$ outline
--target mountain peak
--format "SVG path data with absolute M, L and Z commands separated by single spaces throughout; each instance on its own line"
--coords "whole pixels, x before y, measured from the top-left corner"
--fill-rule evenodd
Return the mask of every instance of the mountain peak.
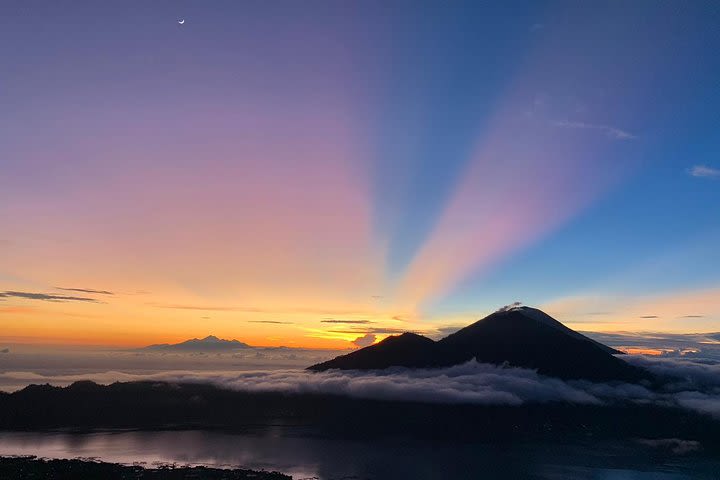
M 486 321 L 502 321 L 515 316 L 516 321 L 519 317 L 524 317 L 537 323 L 557 330 L 580 340 L 588 341 L 609 354 L 618 355 L 624 353 L 589 338 L 573 330 L 540 309 L 516 304 L 514 304 L 508 307 L 504 307 L 485 318 L 475 323 Z
M 392 335 L 383 339 L 380 343 L 388 343 L 386 342 L 394 343 L 403 342 L 405 343 L 410 342 L 427 343 L 428 341 L 434 343 L 431 339 L 422 335 L 412 332 L 405 332 L 398 335 Z
M 311 370 L 344 369 L 381 369 L 395 366 L 412 367 L 445 367 L 462 363 L 474 359 L 480 362 L 509 365 L 537 370 L 541 374 L 567 379 L 584 379 L 598 381 L 618 380 L 633 381 L 644 377 L 643 372 L 614 356 L 616 351 L 576 332 L 539 309 L 513 304 L 498 311 L 436 342 L 426 337 L 408 332 L 401 335 L 389 337 L 379 343 L 310 367 Z
M 235 339 L 229 340 L 219 338 L 213 335 L 209 335 L 201 339 L 195 338 L 174 344 L 157 344 L 146 347 L 142 350 L 165 351 L 192 351 L 196 352 L 207 351 L 211 351 L 215 352 L 224 350 L 228 351 L 243 348 L 251 348 L 248 344 L 239 341 Z

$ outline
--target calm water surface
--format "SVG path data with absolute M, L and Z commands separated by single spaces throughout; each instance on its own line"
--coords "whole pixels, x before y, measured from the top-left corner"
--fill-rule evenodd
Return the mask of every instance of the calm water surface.
M 642 480 L 718 479 L 720 462 L 697 454 L 677 455 L 644 446 L 636 443 L 592 445 L 525 444 L 501 445 L 475 444 L 435 444 L 397 439 L 369 442 L 330 439 L 293 434 L 278 429 L 243 435 L 201 431 L 76 433 L 34 433 L 0 432 L 0 455 L 34 455 L 51 458 L 96 458 L 104 461 L 128 464 L 140 462 L 145 464 L 172 463 L 273 470 L 290 474 L 296 479 L 318 478 L 322 480 L 449 479 L 468 480 L 497 479 L 545 479 Z

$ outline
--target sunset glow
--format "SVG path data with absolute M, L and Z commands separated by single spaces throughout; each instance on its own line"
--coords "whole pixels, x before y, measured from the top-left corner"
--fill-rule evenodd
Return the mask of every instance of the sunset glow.
M 300 5 L 275 10 L 252 4 L 231 13 L 185 5 L 186 25 L 148 5 L 109 14 L 98 6 L 41 9 L 36 15 L 0 14 L 0 55 L 3 59 L 0 133 L 0 342 L 137 346 L 214 335 L 255 345 L 348 349 L 361 337 L 378 340 L 407 330 L 436 337 L 453 326 L 466 324 L 516 300 L 537 304 L 575 328 L 596 331 L 717 331 L 720 320 L 718 245 L 720 232 L 717 136 L 707 139 L 700 116 L 716 109 L 720 96 L 700 97 L 691 92 L 710 90 L 715 54 L 695 52 L 704 37 L 699 32 L 672 51 L 647 42 L 659 28 L 670 39 L 685 21 L 661 6 L 638 18 L 613 11 L 582 12 L 575 6 L 542 9 L 499 26 L 492 12 L 467 17 L 446 12 L 398 12 L 375 5 L 347 7 L 329 4 L 310 15 Z M 625 282 L 613 291 L 613 279 Z

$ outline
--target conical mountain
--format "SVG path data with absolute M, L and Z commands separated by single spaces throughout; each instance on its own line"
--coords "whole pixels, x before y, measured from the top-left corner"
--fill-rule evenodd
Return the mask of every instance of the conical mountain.
M 642 377 L 642 372 L 614 355 L 615 351 L 571 329 L 539 310 L 527 307 L 518 307 L 499 311 L 452 334 L 437 342 L 435 354 L 438 364 L 449 365 L 460 363 L 473 358 L 480 362 L 509 365 L 534 369 L 543 374 L 568 379 L 583 379 L 597 381 L 619 380 L 636 381 Z
M 408 333 L 398 336 L 390 337 L 379 343 L 308 368 L 318 371 L 330 369 L 381 369 L 394 366 L 411 367 L 447 367 L 475 359 L 480 362 L 513 366 L 534 369 L 542 374 L 567 379 L 582 379 L 596 381 L 637 381 L 647 376 L 645 372 L 613 355 L 618 352 L 571 329 L 538 309 L 526 307 L 516 307 L 500 310 L 436 342 L 423 336 Z

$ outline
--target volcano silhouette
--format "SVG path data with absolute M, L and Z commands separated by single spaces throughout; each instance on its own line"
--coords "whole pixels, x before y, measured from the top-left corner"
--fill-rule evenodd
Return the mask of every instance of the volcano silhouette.
M 500 310 L 436 342 L 424 336 L 410 333 L 389 337 L 376 344 L 310 367 L 313 371 L 323 371 L 331 369 L 354 370 L 384 369 L 390 367 L 431 368 L 452 366 L 474 359 L 480 362 L 535 369 L 541 374 L 566 379 L 582 379 L 594 381 L 624 381 L 635 382 L 647 377 L 647 373 L 617 357 L 620 352 L 593 340 L 569 328 L 540 310 L 528 307 L 514 307 Z

